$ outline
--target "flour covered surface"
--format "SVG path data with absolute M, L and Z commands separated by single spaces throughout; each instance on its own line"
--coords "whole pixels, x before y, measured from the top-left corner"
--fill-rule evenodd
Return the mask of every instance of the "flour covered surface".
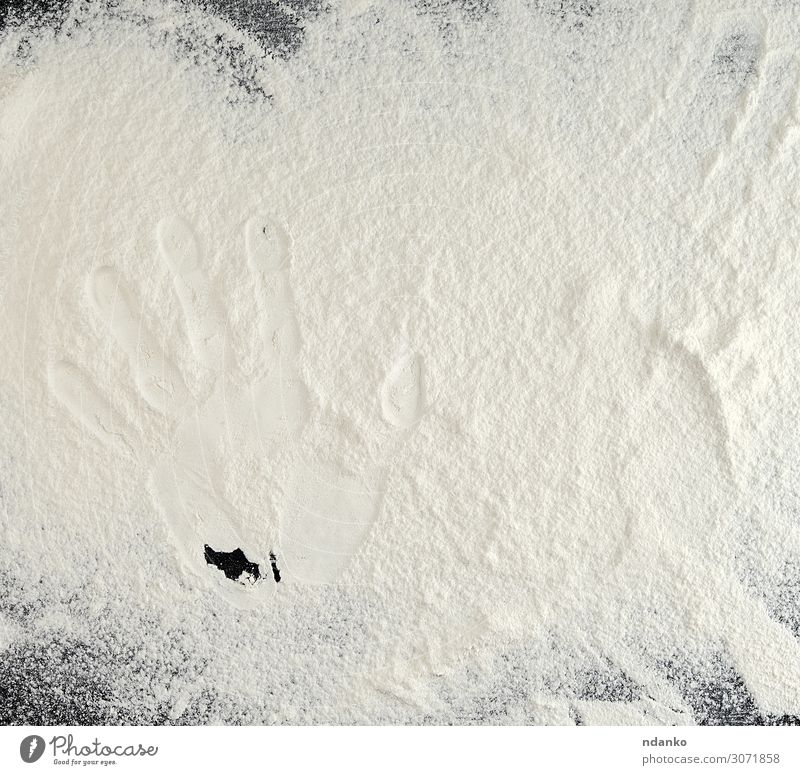
M 131 0 L 86 2 L 8 4 L 0 29 L 0 716 L 2 724 L 636 724 L 771 725 L 800 723 L 800 229 L 797 186 L 800 158 L 800 10 L 790 2 L 644 3 L 613 0 L 354 0 L 270 2 Z

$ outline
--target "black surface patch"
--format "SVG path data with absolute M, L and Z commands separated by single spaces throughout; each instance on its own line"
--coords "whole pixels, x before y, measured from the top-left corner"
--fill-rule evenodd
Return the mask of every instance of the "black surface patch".
M 86 631 L 80 635 L 68 635 L 51 629 L 32 632 L 0 652 L 0 724 L 37 726 L 70 725 L 152 725 L 209 723 L 213 719 L 235 718 L 234 709 L 220 706 L 220 699 L 212 688 L 203 689 L 189 697 L 183 710 L 175 714 L 169 689 L 175 681 L 186 681 L 195 686 L 200 684 L 205 666 L 205 660 L 187 652 L 181 644 L 187 639 L 185 631 L 163 628 L 159 620 L 129 612 L 131 618 L 112 627 L 110 621 L 88 620 Z
M 418 14 L 430 18 L 435 24 L 448 48 L 460 39 L 457 22 L 471 24 L 479 22 L 494 12 L 495 0 L 415 0 L 414 6 Z
M 162 8 L 162 14 L 169 14 L 170 24 L 166 26 L 159 22 L 159 17 L 129 6 L 121 6 L 113 0 L 99 0 L 90 4 L 75 4 L 66 0 L 0 0 L 0 30 L 7 26 L 25 25 L 25 34 L 19 43 L 17 55 L 21 61 L 27 59 L 37 30 L 52 29 L 57 35 L 70 36 L 75 29 L 94 24 L 105 16 L 147 30 L 154 46 L 171 49 L 176 56 L 230 83 L 236 91 L 229 96 L 230 101 L 263 102 L 271 97 L 262 84 L 261 70 L 270 58 L 288 58 L 301 47 L 307 21 L 327 9 L 329 4 L 318 0 L 178 0 L 174 9 Z M 199 8 L 213 18 L 203 18 L 195 12 Z
M 768 603 L 772 616 L 791 630 L 795 637 L 800 639 L 800 563 L 796 560 L 789 560 L 785 564 L 778 581 L 765 590 L 769 595 Z
M 296 50 L 302 42 L 304 24 L 307 19 L 320 13 L 327 8 L 328 4 L 322 0 L 294 0 L 279 2 L 275 0 L 195 0 L 195 4 L 227 21 L 238 29 L 254 37 L 270 52 L 285 56 Z
M 212 685 L 202 686 L 207 663 L 203 655 L 187 647 L 198 627 L 196 612 L 187 610 L 185 623 L 168 623 L 151 609 L 126 606 L 114 616 L 93 585 L 71 586 L 18 561 L 0 570 L 0 621 L 15 623 L 9 630 L 12 639 L 0 652 L 0 725 L 148 725 L 202 723 L 231 716 L 231 708 L 221 707 L 217 689 Z M 193 688 L 175 710 L 176 683 Z M 50 613 L 49 621 L 61 621 L 61 626 L 43 625 L 43 612 Z M 117 599 L 112 588 L 106 590 L 109 601 Z M 106 568 L 108 575 L 113 576 L 113 568 Z
M 748 31 L 739 31 L 731 34 L 720 41 L 713 54 L 712 67 L 714 74 L 719 77 L 726 77 L 738 82 L 743 82 L 756 73 L 759 59 L 761 46 L 760 41 L 757 37 Z
M 26 594 L 26 590 L 30 587 L 30 583 L 25 584 L 19 575 L 6 568 L 0 568 L 0 613 L 21 626 L 26 627 L 36 620 L 42 612 L 42 602 L 36 598 Z
M 576 672 L 577 694 L 578 699 L 588 701 L 622 702 L 627 703 L 637 701 L 642 697 L 638 686 L 622 672 L 607 661 L 606 666 L 601 669 L 584 670 Z
M 468 19 L 473 20 L 481 19 L 491 11 L 494 4 L 493 0 L 416 0 L 415 5 L 420 12 L 436 14 L 449 14 L 456 12 Z
M 679 655 L 661 662 L 659 666 L 667 679 L 676 687 L 692 710 L 695 724 L 711 726 L 752 726 L 793 725 L 800 724 L 800 718 L 789 716 L 774 716 L 762 714 L 741 677 L 723 655 L 718 654 L 711 661 L 698 665 Z
M 272 568 L 273 577 L 276 583 L 281 582 L 281 576 L 280 571 L 277 565 L 277 559 L 275 554 L 271 552 L 269 556 L 270 560 L 271 570 Z
M 587 22 L 593 17 L 598 8 L 598 0 L 547 0 L 538 4 L 541 10 L 558 20 L 564 25 L 571 29 L 582 29 Z
M 293 53 L 302 43 L 304 26 L 309 19 L 328 9 L 329 4 L 322 0 L 179 0 L 184 9 L 198 8 L 221 19 L 259 42 L 265 51 L 273 55 L 285 57 Z M 73 5 L 72 0 L 0 0 L 0 29 L 11 23 L 26 23 L 36 27 L 48 27 L 56 30 L 60 29 Z M 94 4 L 92 11 L 96 13 L 100 11 L 113 15 L 119 12 L 113 0 L 106 0 Z
M 57 29 L 63 22 L 71 5 L 71 0 L 0 0 L 0 31 L 9 24 L 24 21 L 36 27 L 49 27 Z
M 260 578 L 260 570 L 258 564 L 249 561 L 242 550 L 238 548 L 231 552 L 217 551 L 206 544 L 204 548 L 204 557 L 207 563 L 216 567 L 223 572 L 228 579 L 244 584 L 246 583 L 253 584 Z
M 93 646 L 79 640 L 68 639 L 57 642 L 26 641 L 12 646 L 0 655 L 0 725 L 102 725 L 114 722 L 110 709 L 114 707 L 112 690 L 99 667 Z
M 534 719 L 525 716 L 525 711 L 530 704 L 529 676 L 523 667 L 504 654 L 496 658 L 488 670 L 477 665 L 465 664 L 455 676 L 441 676 L 434 679 L 433 685 L 444 710 L 440 716 L 427 716 L 422 719 L 424 724 L 441 724 L 472 725 L 519 723 L 517 713 L 525 723 L 535 723 Z M 453 684 L 452 677 L 457 679 Z

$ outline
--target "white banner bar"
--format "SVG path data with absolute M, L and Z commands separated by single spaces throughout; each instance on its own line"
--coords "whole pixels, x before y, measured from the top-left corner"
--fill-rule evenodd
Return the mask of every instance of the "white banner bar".
M 46 728 L 0 727 L 0 773 L 103 771 L 126 773 L 217 773 L 231 775 L 272 772 L 281 775 L 304 773 L 392 774 L 437 773 L 449 774 L 532 773 L 554 774 L 679 772 L 800 773 L 800 734 L 797 727 L 736 727 L 714 728 L 682 727 L 455 727 L 451 728 L 417 727 L 96 727 Z

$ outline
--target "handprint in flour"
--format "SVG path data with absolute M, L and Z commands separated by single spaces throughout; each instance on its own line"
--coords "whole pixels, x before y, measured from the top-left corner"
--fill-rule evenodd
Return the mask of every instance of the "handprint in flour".
M 212 387 L 206 398 L 196 401 L 183 375 L 149 329 L 135 295 L 115 267 L 100 267 L 89 276 L 86 289 L 91 308 L 126 357 L 136 389 L 146 405 L 169 422 L 169 443 L 162 449 L 151 450 L 87 372 L 67 360 L 51 364 L 48 378 L 54 395 L 84 427 L 108 446 L 146 461 L 150 467 L 149 483 L 154 502 L 168 522 L 183 561 L 237 605 L 251 600 L 276 580 L 326 584 L 337 579 L 362 544 L 378 515 L 388 459 L 417 421 L 421 407 L 421 372 L 417 356 L 406 353 L 388 370 L 378 403 L 389 427 L 382 450 L 366 471 L 345 474 L 334 463 L 328 467 L 302 459 L 296 444 L 310 413 L 307 392 L 295 365 L 301 342 L 293 305 L 289 270 L 290 240 L 284 229 L 267 219 L 253 219 L 245 225 L 245 250 L 261 316 L 259 327 L 265 373 L 251 380 L 237 371 L 224 310 L 201 266 L 201 253 L 191 225 L 178 217 L 162 219 L 156 232 L 159 251 L 172 276 L 194 358 L 213 373 Z M 275 525 L 268 516 L 245 514 L 224 493 L 224 473 L 237 456 L 248 455 L 270 464 L 274 481 L 288 493 Z

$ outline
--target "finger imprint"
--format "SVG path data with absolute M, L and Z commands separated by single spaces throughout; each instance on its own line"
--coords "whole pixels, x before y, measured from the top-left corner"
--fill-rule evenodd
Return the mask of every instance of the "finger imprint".
M 119 412 L 114 409 L 88 375 L 75 365 L 67 361 L 61 361 L 48 365 L 48 380 L 51 391 L 60 403 L 65 406 L 75 419 L 85 427 L 96 437 L 103 442 L 136 454 L 138 447 L 136 435 Z
M 388 373 L 383 384 L 381 392 L 381 405 L 385 420 L 397 428 L 406 429 L 415 423 L 419 418 L 422 402 L 422 375 L 420 359 L 415 353 L 407 353 L 398 359 Z
M 142 322 L 132 295 L 115 268 L 107 266 L 96 269 L 90 276 L 87 290 L 90 301 L 98 314 L 107 324 L 117 343 L 128 357 L 137 387 L 144 398 L 154 408 L 167 413 L 175 413 L 186 403 L 188 392 L 179 371 L 166 357 L 157 345 L 155 339 Z
M 162 219 L 156 230 L 157 240 L 162 257 L 172 273 L 174 285 L 184 316 L 190 342 L 197 359 L 206 366 L 217 368 L 227 366 L 230 355 L 227 345 L 225 318 L 220 303 L 199 264 L 200 254 L 197 240 L 190 225 L 180 217 L 172 216 Z
M 245 239 L 249 265 L 256 282 L 257 302 L 261 310 L 260 332 L 265 346 L 266 367 L 270 370 L 280 365 L 284 374 L 293 373 L 294 359 L 299 352 L 301 343 L 298 325 L 295 317 L 293 295 L 291 289 L 289 270 L 290 239 L 285 230 L 269 219 L 254 219 L 249 220 L 245 228 Z
M 245 227 L 245 238 L 248 257 L 254 271 L 269 273 L 284 269 L 288 264 L 290 244 L 289 236 L 283 228 L 268 218 L 250 218 Z

